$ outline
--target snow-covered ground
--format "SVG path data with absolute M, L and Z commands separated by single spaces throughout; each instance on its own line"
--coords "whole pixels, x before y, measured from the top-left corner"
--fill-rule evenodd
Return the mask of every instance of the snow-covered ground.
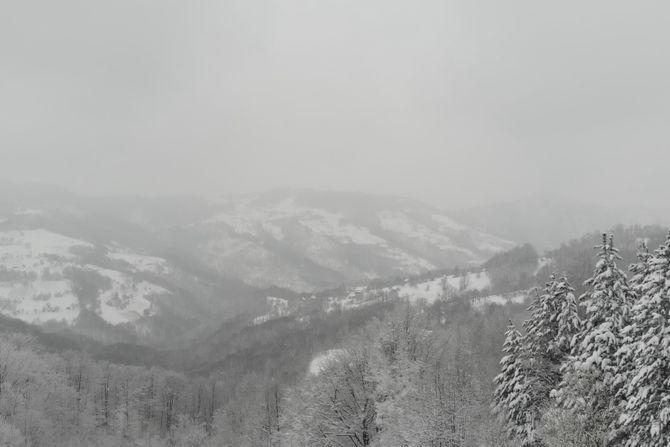
M 0 313 L 34 324 L 41 324 L 50 321 L 62 322 L 68 324 L 72 324 L 79 314 L 79 300 L 72 290 L 70 280 L 34 280 L 27 282 L 10 282 L 6 281 L 0 282 Z
M 311 361 L 309 365 L 308 371 L 310 375 L 318 376 L 319 374 L 330 366 L 347 356 L 347 351 L 343 349 L 332 349 L 319 354 L 314 357 Z
M 63 271 L 75 256 L 73 250 L 79 247 L 87 248 L 93 246 L 87 242 L 40 229 L 21 231 L 0 231 L 0 269 L 3 273 L 0 279 L 0 313 L 32 323 L 44 323 L 48 321 L 56 321 L 71 324 L 79 314 L 79 301 L 72 289 L 70 282 L 63 277 Z
M 503 306 L 509 303 L 516 304 L 523 304 L 526 300 L 527 296 L 527 292 L 517 292 L 512 294 L 500 295 L 490 295 L 478 298 L 473 299 L 472 304 L 473 308 L 480 311 L 491 305 L 498 305 Z
M 445 293 L 445 276 L 432 280 L 415 284 L 406 284 L 395 288 L 399 297 L 407 299 L 411 302 L 415 302 L 419 300 L 424 300 L 429 303 L 433 303 L 443 297 Z
M 344 297 L 328 297 L 325 306 L 325 312 L 330 313 L 336 310 L 350 310 L 378 303 L 384 296 L 388 296 L 390 289 L 386 289 L 380 294 L 375 290 L 370 292 L 360 293 L 356 293 L 352 292 Z
M 469 272 L 463 275 L 451 275 L 446 277 L 446 280 L 449 286 L 458 291 L 481 291 L 491 287 L 491 281 L 487 272 L 484 271 L 480 272 Z
M 421 300 L 426 300 L 429 304 L 443 298 L 451 293 L 455 293 L 467 291 L 483 291 L 491 286 L 490 278 L 486 272 L 471 272 L 466 274 L 457 276 L 456 275 L 444 276 L 414 284 L 405 284 L 394 288 L 397 292 L 399 297 L 409 299 L 412 303 Z
M 0 265 L 7 270 L 13 270 L 38 273 L 42 265 L 45 257 L 55 257 L 61 259 L 71 259 L 76 256 L 72 251 L 77 248 L 93 248 L 92 244 L 81 240 L 72 238 L 56 233 L 41 229 L 36 230 L 16 231 L 0 231 Z
M 110 279 L 111 287 L 101 292 L 98 298 L 99 308 L 95 311 L 101 318 L 113 325 L 132 322 L 155 313 L 149 298 L 170 293 L 166 289 L 146 281 L 135 282 L 131 276 L 121 272 L 89 266 L 106 278 Z
M 106 269 L 93 265 L 80 263 L 81 252 L 95 247 L 91 243 L 42 229 L 21 231 L 0 231 L 0 313 L 34 324 L 42 324 L 50 321 L 73 324 L 81 312 L 80 301 L 66 269 L 76 270 L 82 275 L 100 275 L 108 279 L 109 288 L 98 291 L 96 311 L 104 320 L 113 325 L 132 322 L 152 314 L 155 310 L 150 299 L 170 292 L 148 281 L 136 281 L 130 274 L 115 270 Z M 165 272 L 167 268 L 165 260 L 133 253 L 127 250 L 119 248 L 109 252 L 110 259 L 125 261 L 131 271 Z

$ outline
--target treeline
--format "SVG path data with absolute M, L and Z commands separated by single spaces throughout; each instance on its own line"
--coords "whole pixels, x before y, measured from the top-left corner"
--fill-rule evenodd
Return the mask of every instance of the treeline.
M 150 369 L 96 362 L 83 354 L 71 351 L 60 354 L 48 353 L 29 336 L 3 333 L 0 337 L 0 445 L 59 446 L 122 446 L 136 440 L 144 441 L 143 445 L 200 445 L 184 443 L 186 439 L 194 439 L 205 434 L 206 426 L 212 426 L 218 398 L 216 381 L 194 378 L 156 368 Z
M 494 409 L 506 426 L 509 437 L 522 446 L 575 447 L 625 446 L 666 447 L 670 444 L 670 233 L 664 242 L 651 254 L 643 241 L 628 275 L 617 266 L 622 258 L 611 237 L 603 236 L 595 268 L 584 284 L 584 293 L 576 298 L 573 288 L 565 277 L 553 276 L 529 308 L 530 316 L 523 324 L 523 334 L 512 323 L 507 332 L 500 374 L 495 378 Z

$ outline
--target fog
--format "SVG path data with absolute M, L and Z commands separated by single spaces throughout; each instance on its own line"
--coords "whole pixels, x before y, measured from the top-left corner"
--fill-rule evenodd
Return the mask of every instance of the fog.
M 664 203 L 668 176 L 659 168 L 670 163 L 668 124 L 670 120 L 670 7 L 665 2 L 595 1 L 590 2 L 333 0 L 215 1 L 9 1 L 3 3 L 0 21 L 0 180 L 49 183 L 87 194 L 224 194 L 291 186 L 390 193 L 416 197 L 446 208 L 482 204 L 548 192 L 617 204 L 635 202 L 652 207 Z

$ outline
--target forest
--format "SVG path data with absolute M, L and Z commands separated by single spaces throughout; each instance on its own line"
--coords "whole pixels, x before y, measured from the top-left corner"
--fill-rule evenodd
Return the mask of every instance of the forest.
M 0 440 L 8 445 L 52 446 L 159 446 L 400 445 L 410 435 L 415 445 L 498 445 L 505 436 L 500 426 L 491 423 L 489 403 L 507 321 L 524 313 L 523 307 L 491 307 L 485 314 L 473 310 L 466 299 L 457 298 L 428 305 L 411 305 L 401 302 L 372 309 L 378 314 L 363 324 L 352 315 L 351 335 L 340 338 L 341 356 L 328 363 L 316 374 L 307 373 L 307 357 L 299 355 L 290 359 L 294 365 L 268 360 L 270 368 L 244 373 L 231 367 L 201 375 L 180 373 L 158 367 L 128 366 L 93 359 L 89 354 L 71 350 L 55 351 L 44 346 L 34 335 L 4 333 L 0 334 L 0 413 L 2 417 Z M 305 340 L 319 332 L 302 333 Z M 305 372 L 281 374 L 281 370 Z

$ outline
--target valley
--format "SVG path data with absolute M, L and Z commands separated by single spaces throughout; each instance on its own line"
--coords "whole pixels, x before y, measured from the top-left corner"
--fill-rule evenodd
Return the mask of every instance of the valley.
M 592 242 L 598 233 L 590 233 L 540 253 L 530 244 L 510 241 L 458 223 L 443 212 L 408 199 L 280 190 L 252 196 L 190 202 L 189 213 L 174 213 L 184 200 L 112 199 L 103 206 L 80 197 L 61 197 L 50 204 L 4 205 L 0 231 L 0 343 L 16 355 L 37 355 L 42 361 L 68 366 L 60 374 L 73 380 L 73 370 L 87 376 L 93 385 L 78 392 L 94 404 L 90 411 L 109 428 L 99 431 L 115 439 L 121 426 L 103 410 L 111 402 L 94 390 L 114 382 L 112 406 L 129 409 L 146 428 L 134 428 L 134 438 L 146 432 L 171 443 L 192 435 L 203 442 L 256 445 L 280 436 L 254 408 L 268 408 L 284 415 L 272 423 L 287 427 L 286 439 L 311 432 L 302 405 L 328 399 L 325 386 L 353 386 L 371 404 L 367 381 L 357 382 L 358 367 L 374 378 L 375 389 L 402 396 L 395 386 L 416 386 L 416 376 L 433 381 L 420 387 L 450 396 L 449 401 L 433 401 L 435 394 L 422 396 L 442 409 L 433 416 L 437 424 L 448 413 L 469 414 L 454 434 L 477 443 L 486 439 L 502 440 L 501 427 L 492 421 L 488 402 L 501 354 L 500 344 L 509 320 L 521 324 L 554 271 L 576 278 L 575 289 L 581 293 L 593 267 Z M 634 263 L 641 242 L 662 243 L 666 231 L 658 226 L 614 227 L 623 262 Z M 409 418 L 390 423 L 374 419 L 389 437 L 397 429 L 409 434 Z M 407 350 L 391 355 L 386 350 L 396 345 L 425 351 L 423 361 Z M 375 408 L 405 408 L 402 402 L 375 399 Z M 153 410 L 122 400 L 125 388 Z M 409 407 L 420 418 L 426 417 L 426 406 Z M 419 376 L 396 375 L 401 364 Z M 129 376 L 139 374 L 131 386 Z M 179 415 L 181 422 L 166 421 Z

